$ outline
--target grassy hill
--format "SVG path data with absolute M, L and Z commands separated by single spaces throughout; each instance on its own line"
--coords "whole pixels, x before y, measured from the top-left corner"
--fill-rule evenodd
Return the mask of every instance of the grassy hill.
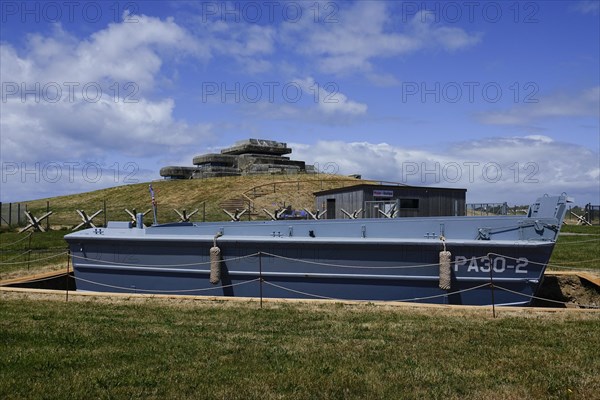
M 228 216 L 222 210 L 225 203 L 234 204 L 239 203 L 239 209 L 251 206 L 253 210 L 252 219 L 266 219 L 263 208 L 272 211 L 283 205 L 291 205 L 294 209 L 315 208 L 313 192 L 368 182 L 339 175 L 317 174 L 319 175 L 285 175 L 229 177 L 198 180 L 165 180 L 152 182 L 158 205 L 158 216 L 161 223 L 179 221 L 174 209 L 191 211 L 200 209 L 191 220 L 198 221 L 210 221 L 227 220 Z M 129 218 L 123 209 L 145 211 L 151 208 L 148 182 L 116 187 L 79 194 L 36 200 L 27 202 L 27 208 L 36 215 L 44 214 L 48 204 L 53 213 L 50 218 L 50 224 L 55 228 L 70 227 L 81 222 L 75 210 L 83 208 L 89 216 L 106 205 L 106 220 L 125 220 Z M 105 215 L 101 214 L 94 220 L 100 224 L 105 220 Z M 150 220 L 151 216 L 147 215 L 146 220 Z

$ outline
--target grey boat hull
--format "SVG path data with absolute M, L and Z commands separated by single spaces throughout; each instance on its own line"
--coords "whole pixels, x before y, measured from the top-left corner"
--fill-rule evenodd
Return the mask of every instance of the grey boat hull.
M 286 221 L 157 225 L 143 229 L 131 228 L 122 223 L 75 233 L 65 237 L 70 246 L 78 290 L 135 293 L 288 298 L 305 298 L 377 301 L 406 301 L 445 304 L 484 305 L 527 305 L 536 292 L 553 249 L 564 213 L 565 198 L 561 196 L 541 201 L 542 206 L 523 217 L 466 217 L 345 220 L 325 221 Z M 449 289 L 440 289 L 440 253 L 444 245 L 451 254 L 451 284 Z M 215 241 L 221 252 L 220 281 L 215 285 L 210 283 L 210 250 Z

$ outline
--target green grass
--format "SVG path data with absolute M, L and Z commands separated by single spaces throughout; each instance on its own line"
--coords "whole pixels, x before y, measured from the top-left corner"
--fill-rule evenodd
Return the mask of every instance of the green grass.
M 0 280 L 25 275 L 53 270 L 66 268 L 67 255 L 60 256 L 60 254 L 66 252 L 67 248 L 64 236 L 69 231 L 63 230 L 56 231 L 20 233 L 12 232 L 6 232 L 0 233 L 0 264 Z
M 592 235 L 600 235 L 600 225 L 591 226 L 577 225 L 562 225 L 561 230 L 562 233 L 576 233 Z
M 558 270 L 562 267 L 600 270 L 600 226 L 585 226 L 563 225 L 560 233 L 575 233 L 578 235 L 559 235 L 559 237 L 551 258 L 550 264 L 555 265 L 560 267 L 551 266 L 550 269 Z
M 361 306 L 290 304 L 281 305 L 269 304 L 261 311 L 256 303 L 194 302 L 183 303 L 135 300 L 119 302 L 72 302 L 27 299 L 15 294 L 4 293 L 0 308 L 0 399 L 31 398 L 123 398 L 294 399 L 459 399 L 598 399 L 600 391 L 600 319 L 597 313 L 539 314 L 501 311 L 499 319 L 492 319 L 487 311 L 414 310 Z

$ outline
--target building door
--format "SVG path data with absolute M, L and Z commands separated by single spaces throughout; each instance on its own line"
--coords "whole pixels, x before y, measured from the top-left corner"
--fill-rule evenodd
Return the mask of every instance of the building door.
M 327 214 L 327 219 L 335 219 L 336 215 L 336 212 L 335 199 L 327 199 L 327 211 L 326 216 Z

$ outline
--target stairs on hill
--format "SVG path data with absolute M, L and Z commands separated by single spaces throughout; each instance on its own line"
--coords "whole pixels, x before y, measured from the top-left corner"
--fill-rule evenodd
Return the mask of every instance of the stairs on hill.
M 240 196 L 241 197 L 237 197 L 224 200 L 223 201 L 219 203 L 219 207 L 226 210 L 231 212 L 235 212 L 237 210 L 236 209 L 241 211 L 243 209 L 248 207 L 248 201 L 244 199 L 244 198 Z
M 276 191 L 273 187 L 269 186 L 262 186 L 261 184 L 261 187 L 256 187 L 246 192 L 245 193 L 246 196 L 253 200 L 257 198 L 261 197 L 265 195 L 275 193 Z

